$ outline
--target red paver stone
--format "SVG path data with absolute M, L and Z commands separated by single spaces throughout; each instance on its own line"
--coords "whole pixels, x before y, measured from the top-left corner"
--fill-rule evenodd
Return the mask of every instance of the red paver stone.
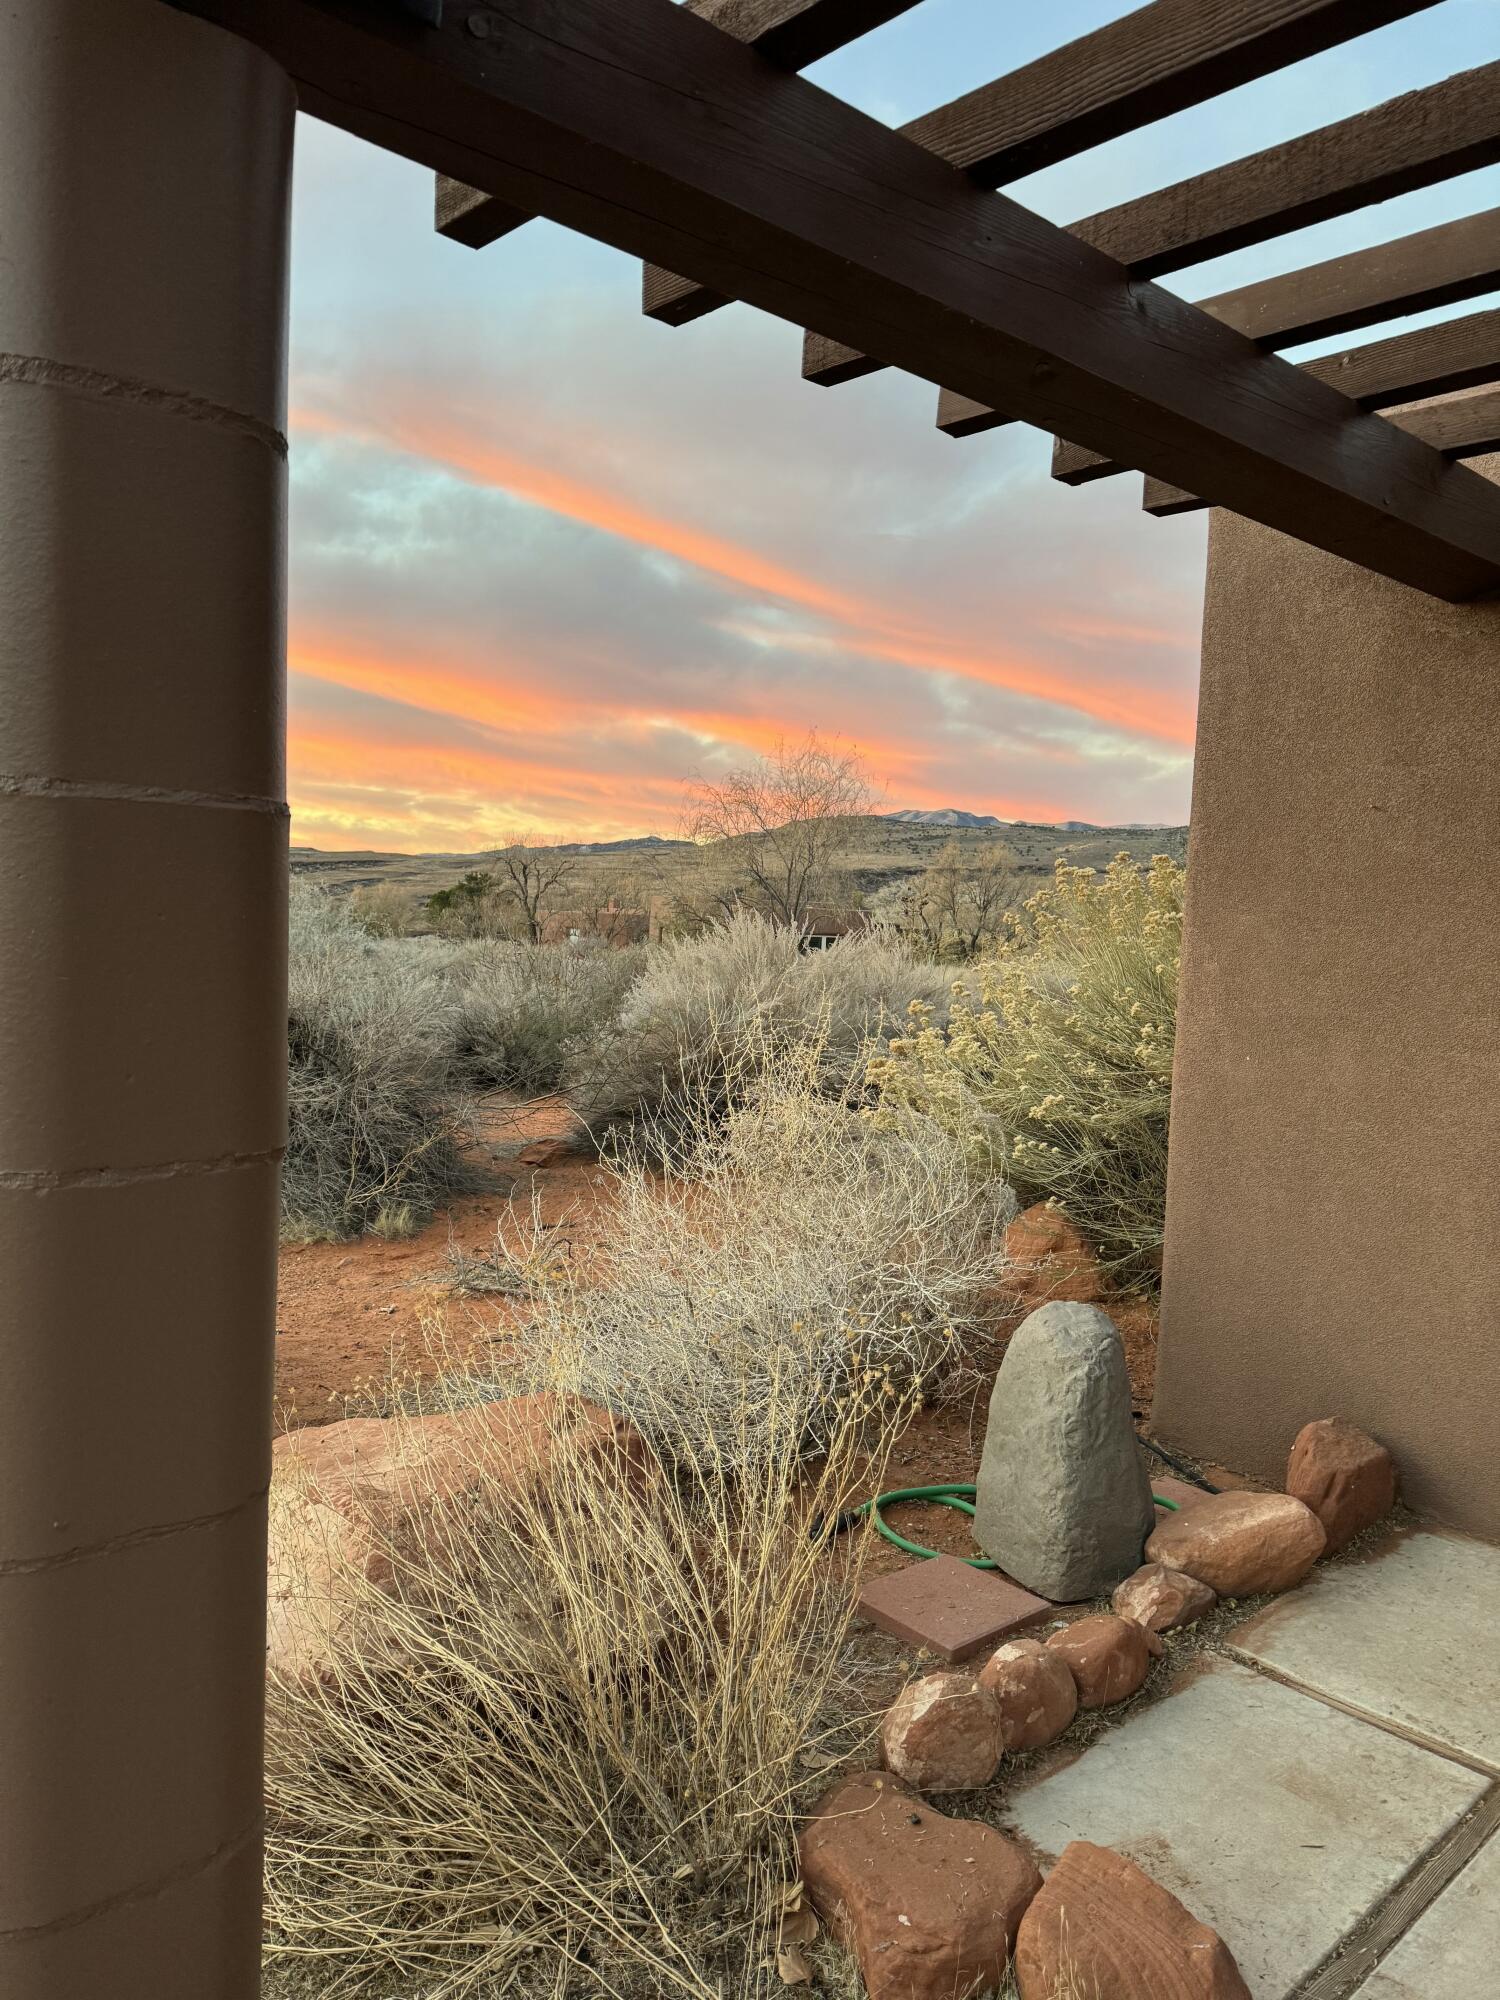
M 996 1646 L 1050 1613 L 1054 1607 L 1013 1583 L 945 1554 L 865 1581 L 857 1607 L 865 1621 L 911 1645 L 925 1649 L 952 1663 Z

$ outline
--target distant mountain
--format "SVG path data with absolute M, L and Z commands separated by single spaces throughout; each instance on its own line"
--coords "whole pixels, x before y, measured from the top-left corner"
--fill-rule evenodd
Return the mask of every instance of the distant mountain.
M 612 841 L 585 843 L 561 843 L 561 851 L 583 855 L 592 855 L 645 850 L 667 850 L 690 847 L 692 842 L 650 834 L 645 836 L 624 838 Z
M 948 808 L 930 810 L 904 809 L 878 816 L 889 821 L 911 824 L 976 828 L 998 826 L 1005 823 L 992 814 L 979 815 L 962 809 Z

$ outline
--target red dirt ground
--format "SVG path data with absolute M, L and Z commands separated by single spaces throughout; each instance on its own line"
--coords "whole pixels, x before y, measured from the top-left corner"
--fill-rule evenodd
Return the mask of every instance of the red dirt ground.
M 284 1246 L 281 1253 L 277 1319 L 275 1402 L 278 1429 L 335 1421 L 390 1378 L 431 1372 L 431 1341 L 423 1322 L 444 1311 L 449 1345 L 466 1352 L 473 1343 L 504 1342 L 505 1300 L 464 1297 L 451 1292 L 445 1263 L 451 1246 L 473 1255 L 489 1249 L 513 1199 L 527 1205 L 534 1188 L 548 1223 L 576 1214 L 578 1234 L 586 1241 L 600 1229 L 606 1186 L 593 1158 L 568 1153 L 566 1141 L 576 1122 L 564 1101 L 553 1097 L 518 1106 L 497 1098 L 481 1114 L 477 1165 L 496 1181 L 493 1190 L 459 1200 L 420 1234 L 398 1242 L 369 1236 L 350 1242 Z
M 372 1389 L 396 1376 L 429 1372 L 432 1346 L 423 1321 L 445 1313 L 449 1347 L 504 1346 L 507 1304 L 497 1297 L 466 1298 L 451 1292 L 444 1263 L 452 1243 L 471 1255 L 489 1248 L 512 1200 L 538 1196 L 544 1221 L 574 1219 L 575 1243 L 586 1249 L 607 1227 L 608 1182 L 591 1156 L 568 1153 L 566 1141 L 575 1123 L 564 1101 L 553 1097 L 522 1106 L 494 1100 L 481 1126 L 480 1164 L 494 1171 L 495 1190 L 461 1200 L 419 1235 L 397 1243 L 369 1237 L 348 1243 L 289 1246 L 282 1252 L 278 1315 L 276 1394 L 278 1427 L 329 1422 L 368 1402 Z M 991 1351 L 975 1356 L 976 1381 L 944 1406 L 920 1412 L 896 1446 L 886 1483 L 890 1487 L 974 1481 L 982 1445 L 989 1389 L 1009 1335 L 1029 1308 L 1019 1308 L 1002 1319 Z M 1138 1414 L 1149 1410 L 1155 1355 L 1155 1302 L 1140 1296 L 1106 1296 L 1102 1301 L 1122 1332 Z M 942 1506 L 913 1504 L 894 1517 L 903 1534 L 925 1545 L 960 1555 L 973 1552 L 966 1516 Z M 904 1560 L 894 1546 L 883 1544 L 878 1562 Z

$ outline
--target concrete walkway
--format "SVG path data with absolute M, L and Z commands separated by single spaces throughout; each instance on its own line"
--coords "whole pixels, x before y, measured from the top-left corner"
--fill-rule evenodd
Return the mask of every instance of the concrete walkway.
M 1078 1837 L 1123 1850 L 1225 1937 L 1256 2000 L 1496 2000 L 1500 1985 L 1500 1548 L 1441 1532 L 1405 1530 L 1359 1557 L 1322 1567 L 1307 1584 L 1229 1630 L 1222 1649 L 1189 1655 L 1160 1699 L 1138 1708 L 1082 1752 L 1059 1749 L 1009 1799 L 1009 1824 L 1048 1861 Z

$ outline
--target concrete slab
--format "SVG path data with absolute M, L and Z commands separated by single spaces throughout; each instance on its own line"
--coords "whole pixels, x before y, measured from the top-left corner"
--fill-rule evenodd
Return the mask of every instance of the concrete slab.
M 1500 1774 L 1500 1653 L 1491 1640 L 1500 1627 L 1500 1547 L 1443 1531 L 1398 1530 L 1366 1557 L 1317 1569 L 1308 1582 L 1231 1631 L 1229 1645 L 1290 1680 Z
M 1193 1914 L 1218 1930 L 1234 1953 L 1254 2000 L 1284 2000 L 1487 1790 L 1486 1778 L 1230 1660 L 1214 1660 L 1186 1674 L 1178 1689 L 1035 1778 L 1009 1798 L 1004 1819 L 1048 1863 L 1075 1837 L 1118 1848 L 1179 1897 Z
M 1351 2000 L 1494 2000 L 1500 1974 L 1500 1837 L 1492 1838 L 1438 1897 L 1359 1988 Z

